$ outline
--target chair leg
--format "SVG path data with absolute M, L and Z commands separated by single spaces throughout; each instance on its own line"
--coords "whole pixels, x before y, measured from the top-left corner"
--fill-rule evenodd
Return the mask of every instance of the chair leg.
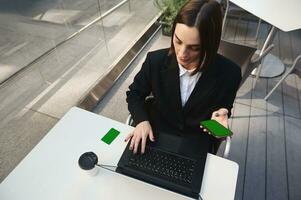
M 273 88 L 266 96 L 264 99 L 265 100 L 267 100 L 270 96 L 277 88 L 282 82 L 291 72 L 291 70 L 289 70 L 281 79 Z
M 301 55 L 299 55 L 295 60 L 290 70 L 289 69 L 286 73 L 281 79 L 274 87 L 266 96 L 264 99 L 265 100 L 267 100 L 270 96 L 283 81 L 295 68 L 296 67 L 296 63 L 297 63 L 300 58 L 301 60 Z
M 133 124 L 133 120 L 131 114 L 129 114 L 126 120 L 126 124 L 128 125 L 132 125 Z
M 273 38 L 274 34 L 276 30 L 277 29 L 273 26 L 272 25 L 271 30 L 268 35 L 260 52 L 260 56 L 261 56 L 271 43 L 271 41 Z M 263 63 L 262 61 L 258 67 L 257 66 L 256 72 L 256 76 L 255 83 L 253 85 L 253 89 L 255 88 L 256 84 L 261 72 L 262 67 L 262 63 Z
M 222 27 L 222 38 L 224 35 L 225 28 L 227 15 L 228 14 L 229 4 L 229 0 L 226 0 L 226 8 L 225 13 L 223 18 Z
M 252 86 L 253 91 L 254 90 L 256 86 L 256 84 L 259 78 L 259 75 L 261 71 L 262 63 L 260 63 L 256 69 L 255 81 L 254 82 Z
M 255 39 L 257 42 L 258 39 L 259 31 L 261 23 L 261 19 L 259 18 L 257 27 L 256 32 Z
M 231 144 L 231 138 L 229 135 L 226 139 L 226 144 L 225 149 L 223 154 L 223 158 L 228 158 L 230 150 Z

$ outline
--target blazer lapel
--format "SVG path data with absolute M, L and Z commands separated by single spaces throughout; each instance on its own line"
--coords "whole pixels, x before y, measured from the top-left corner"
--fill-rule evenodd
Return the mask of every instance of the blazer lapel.
M 173 55 L 169 57 L 169 61 L 166 63 L 166 67 L 165 69 L 161 71 L 161 76 L 162 84 L 165 94 L 166 94 L 167 102 L 171 104 L 172 107 L 178 110 L 182 110 L 182 106 L 180 92 L 179 67 L 175 56 L 176 55 Z

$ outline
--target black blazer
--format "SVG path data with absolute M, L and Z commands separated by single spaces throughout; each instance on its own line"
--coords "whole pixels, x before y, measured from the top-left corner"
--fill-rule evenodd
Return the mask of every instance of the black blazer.
M 128 108 L 136 124 L 145 120 L 150 120 L 144 105 L 145 97 L 152 93 L 155 98 L 155 102 L 153 107 L 154 111 L 154 123 L 158 129 L 169 131 L 173 130 L 184 134 L 189 133 L 200 134 L 201 130 L 199 127 L 201 120 L 211 119 L 212 112 L 224 107 L 228 109 L 230 117 L 233 104 L 241 79 L 241 72 L 239 66 L 222 56 L 218 54 L 215 59 L 202 74 L 184 107 L 182 107 L 181 100 L 179 76 L 179 68 L 175 55 L 168 56 L 168 49 L 162 49 L 153 52 L 149 52 L 145 61 L 142 66 L 141 70 L 136 75 L 133 82 L 129 87 L 129 91 L 127 91 L 127 96 Z

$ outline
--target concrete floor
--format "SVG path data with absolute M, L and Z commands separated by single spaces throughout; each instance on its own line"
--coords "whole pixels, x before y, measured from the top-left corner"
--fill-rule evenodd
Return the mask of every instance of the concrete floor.
M 123 123 L 125 122 L 129 113 L 127 107 L 126 100 L 126 96 L 125 92 L 127 91 L 128 87 L 132 82 L 134 77 L 139 70 L 146 57 L 147 52 L 163 48 L 168 48 L 170 45 L 170 38 L 165 36 L 161 36 L 161 31 L 156 34 L 156 35 L 137 57 L 135 60 L 119 78 L 114 85 L 93 111 L 94 112 L 107 117 Z
M 100 15 L 120 2 L 120 0 L 115 0 L 108 2 L 100 1 L 101 10 L 99 11 L 95 0 L 83 1 L 79 0 L 71 2 L 66 1 L 50 1 L 44 0 L 39 2 L 28 0 L 24 3 L 17 0 L 12 0 L 14 1 L 1 2 L 0 9 L 0 36 L 0 84 L 21 69 L 28 65 L 37 58 L 45 53 L 49 49 L 53 47 Z M 101 33 L 94 33 L 94 37 L 100 37 Z
M 70 2 L 66 0 L 62 1 L 51 1 L 45 0 L 37 2 L 36 1 L 28 0 L 20 2 L 17 0 L 11 0 L 13 1 L 1 2 L 0 9 L 0 84 L 11 76 L 30 64 L 30 63 L 56 45 L 103 13 L 119 3 L 122 0 L 103 1 L 99 1 L 101 10 L 98 9 L 98 5 L 95 0 L 90 0 L 86 1 L 78 0 Z M 97 39 L 102 38 L 104 41 L 103 34 L 103 29 L 99 28 L 98 32 L 90 31 L 89 36 L 94 37 L 92 43 L 85 44 L 91 49 L 98 42 Z M 78 50 L 87 51 L 87 49 L 82 48 L 78 48 Z M 118 24 L 113 25 L 118 26 Z

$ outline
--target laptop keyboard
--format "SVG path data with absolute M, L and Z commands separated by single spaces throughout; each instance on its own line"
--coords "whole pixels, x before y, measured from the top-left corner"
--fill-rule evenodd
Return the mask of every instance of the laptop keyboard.
M 127 165 L 132 168 L 143 172 L 150 175 L 155 176 L 169 180 L 175 182 L 185 184 L 190 184 L 192 181 L 192 175 L 197 161 L 169 153 L 147 146 L 144 154 L 131 154 L 129 159 Z

